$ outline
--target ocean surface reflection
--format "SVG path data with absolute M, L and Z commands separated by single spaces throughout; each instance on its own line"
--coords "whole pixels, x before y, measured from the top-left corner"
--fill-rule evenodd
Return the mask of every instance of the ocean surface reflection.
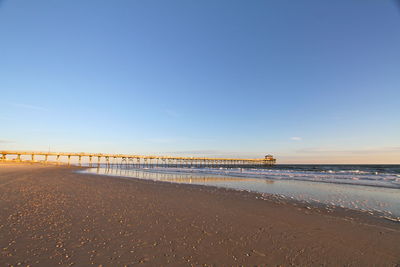
M 330 183 L 318 181 L 281 179 L 274 179 L 247 177 L 230 175 L 224 175 L 223 173 L 213 174 L 212 171 L 206 173 L 188 169 L 144 168 L 111 168 L 100 167 L 96 168 L 90 168 L 84 171 L 86 173 L 135 178 L 166 182 L 212 186 L 270 194 L 278 195 L 288 198 L 311 203 L 319 203 L 364 211 L 373 214 L 389 218 L 393 220 L 400 220 L 400 189 L 372 186 L 336 183 Z

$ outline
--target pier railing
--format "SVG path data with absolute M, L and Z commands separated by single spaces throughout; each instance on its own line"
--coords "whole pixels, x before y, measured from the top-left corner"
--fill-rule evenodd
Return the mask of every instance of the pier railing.
M 71 159 L 75 159 L 79 165 L 82 165 L 82 161 L 86 160 L 90 167 L 94 164 L 121 165 L 146 166 L 175 167 L 215 167 L 224 166 L 228 167 L 239 166 L 270 166 L 275 164 L 276 159 L 269 155 L 264 158 L 258 159 L 226 158 L 191 157 L 157 156 L 136 155 L 116 154 L 91 153 L 77 152 L 79 153 L 65 152 L 54 152 L 32 151 L 0 151 L 0 160 L 5 161 L 11 161 L 20 162 L 24 161 L 33 162 L 56 163 L 60 164 L 66 162 L 69 166 L 71 163 Z M 28 156 L 28 159 L 23 159 L 23 156 Z M 40 160 L 37 158 L 39 157 L 43 158 Z

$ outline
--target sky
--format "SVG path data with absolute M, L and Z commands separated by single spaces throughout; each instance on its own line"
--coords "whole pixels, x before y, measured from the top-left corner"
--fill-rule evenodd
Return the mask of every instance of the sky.
M 259 158 L 272 153 L 280 163 L 400 163 L 400 5 L 388 0 L 339 0 L 335 1 L 307 0 L 300 1 L 274 0 L 253 1 L 225 0 L 184 1 L 126 0 L 109 1 L 97 0 L 67 1 L 44 0 L 22 1 L 0 0 L 0 150 L 31 150 L 192 156 L 245 157 Z

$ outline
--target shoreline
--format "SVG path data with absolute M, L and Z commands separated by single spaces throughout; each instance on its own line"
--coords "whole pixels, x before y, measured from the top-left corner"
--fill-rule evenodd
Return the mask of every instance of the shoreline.
M 229 186 L 230 178 L 235 179 L 244 179 L 239 181 L 245 182 L 250 180 L 257 181 L 265 181 L 265 179 L 245 176 L 238 176 L 222 174 L 213 174 L 210 172 L 199 173 L 181 170 L 175 171 L 174 170 L 165 172 L 154 169 L 124 169 L 114 168 L 108 169 L 104 168 L 100 168 L 104 170 L 112 170 L 106 173 L 102 172 L 95 172 L 90 170 L 99 170 L 99 168 L 89 167 L 79 172 L 85 174 L 106 176 L 125 179 L 144 180 L 149 180 L 157 182 L 164 182 L 183 185 L 212 187 L 216 188 L 220 188 L 237 191 L 242 191 L 255 194 L 257 198 L 262 198 L 266 197 L 270 199 L 274 198 L 291 202 L 297 205 L 313 206 L 329 210 L 337 210 L 349 212 L 354 212 L 362 214 L 382 220 L 386 220 L 397 223 L 400 223 L 400 216 L 387 211 L 379 210 L 373 210 L 369 209 L 348 207 L 330 202 L 326 201 L 318 201 L 312 198 L 308 199 L 297 199 L 289 194 L 285 195 L 279 192 L 266 192 L 262 190 L 248 187 L 241 187 Z M 288 179 L 277 179 L 279 180 L 270 179 L 275 183 L 289 182 L 294 183 L 310 183 L 332 185 L 332 186 L 343 185 L 356 188 L 383 188 L 386 190 L 399 190 L 396 188 L 358 184 L 336 183 L 323 181 L 304 180 Z M 156 176 L 151 179 L 151 174 L 168 176 L 172 176 L 177 174 L 182 176 L 189 175 L 199 176 L 199 182 L 194 178 L 192 182 L 192 176 L 190 176 L 190 182 L 186 182 L 178 179 L 178 181 L 174 181 L 174 179 L 158 179 Z M 212 180 L 221 177 L 221 181 L 227 180 L 226 184 L 220 184 L 203 182 L 202 181 L 208 178 Z M 140 177 L 140 173 L 148 173 L 150 176 Z M 131 173 L 136 173 L 136 177 Z
M 292 200 L 251 192 L 197 185 L 180 184 L 104 175 L 91 175 L 76 173 L 81 167 L 49 166 L 38 164 L 6 164 L 0 164 L 0 242 L 3 249 L 0 261 L 1 265 L 20 263 L 32 266 L 54 266 L 60 264 L 64 266 L 132 265 L 143 264 L 148 266 L 161 265 L 165 266 L 236 265 L 329 265 L 380 265 L 395 266 L 400 263 L 400 224 L 371 216 L 361 212 L 339 208 L 331 211 L 321 207 Z M 56 246 L 60 241 L 63 250 Z

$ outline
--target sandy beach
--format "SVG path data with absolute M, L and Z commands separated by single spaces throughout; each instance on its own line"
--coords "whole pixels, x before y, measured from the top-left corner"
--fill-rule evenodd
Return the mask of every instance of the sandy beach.
M 165 266 L 400 266 L 400 224 L 368 216 L 360 212 L 341 210 L 328 210 L 323 207 L 310 207 L 299 203 L 276 199 L 260 199 L 259 194 L 200 186 L 185 185 L 75 173 L 76 167 L 0 163 L 0 266 Z

